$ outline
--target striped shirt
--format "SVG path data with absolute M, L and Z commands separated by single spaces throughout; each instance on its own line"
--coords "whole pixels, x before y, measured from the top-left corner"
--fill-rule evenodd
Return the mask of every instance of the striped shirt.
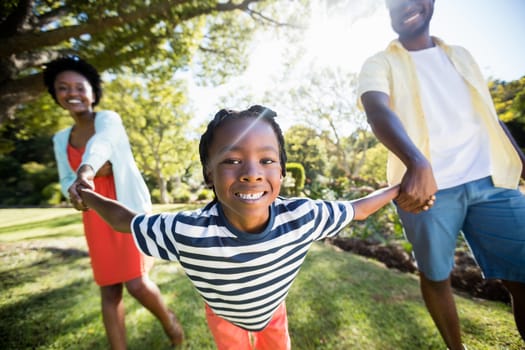
M 133 236 L 138 247 L 145 254 L 166 260 L 179 261 L 185 272 L 211 309 L 219 316 L 248 331 L 260 331 L 269 323 L 274 312 L 284 300 L 304 260 L 310 246 L 315 241 L 334 236 L 353 219 L 354 212 L 350 201 L 331 201 L 313 200 L 306 198 L 293 198 L 287 199 L 278 197 L 271 206 L 268 225 L 263 232 L 255 234 L 242 232 L 234 228 L 225 218 L 220 203 L 214 201 L 200 210 L 149 215 L 141 214 L 134 218 L 131 225 Z

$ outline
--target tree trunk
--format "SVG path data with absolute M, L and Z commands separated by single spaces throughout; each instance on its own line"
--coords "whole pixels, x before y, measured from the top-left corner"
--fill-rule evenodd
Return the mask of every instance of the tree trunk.
M 165 180 L 163 176 L 158 176 L 158 185 L 160 192 L 160 198 L 161 204 L 166 204 L 170 203 L 170 197 L 168 193 L 167 187 L 167 183 L 166 178 Z

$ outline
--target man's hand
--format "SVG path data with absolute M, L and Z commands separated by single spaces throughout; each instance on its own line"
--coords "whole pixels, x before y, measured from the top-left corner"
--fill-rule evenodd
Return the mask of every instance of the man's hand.
M 84 188 L 94 190 L 94 184 L 93 180 L 95 175 L 93 169 L 88 165 L 82 165 L 77 172 L 77 178 L 68 190 L 70 197 L 71 202 L 75 209 L 82 211 L 85 211 L 89 209 L 85 204 L 80 196 L 79 191 Z
M 401 209 L 415 214 L 430 209 L 434 203 L 437 190 L 437 186 L 431 166 L 427 161 L 425 161 L 417 165 L 409 167 L 402 180 L 399 195 L 396 199 L 396 202 Z

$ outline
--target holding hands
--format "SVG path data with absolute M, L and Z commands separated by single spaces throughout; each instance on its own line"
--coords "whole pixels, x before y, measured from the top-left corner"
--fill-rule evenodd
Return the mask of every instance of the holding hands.
M 82 211 L 85 211 L 89 209 L 87 205 L 83 201 L 79 193 L 80 190 L 86 188 L 91 190 L 95 190 L 94 183 L 95 172 L 91 166 L 85 164 L 80 167 L 77 172 L 77 177 L 75 181 L 68 190 L 70 197 L 71 202 L 75 209 Z
M 433 205 L 436 199 L 435 194 L 437 191 L 437 186 L 431 166 L 428 162 L 408 168 L 401 182 L 400 193 L 395 202 L 404 210 L 416 214 L 420 212 L 429 210 Z

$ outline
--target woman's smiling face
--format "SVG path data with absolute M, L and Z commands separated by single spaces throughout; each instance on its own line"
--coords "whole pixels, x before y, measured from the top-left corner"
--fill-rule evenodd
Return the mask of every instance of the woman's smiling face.
M 54 84 L 56 99 L 61 106 L 72 113 L 81 113 L 87 111 L 91 111 L 95 98 L 92 86 L 90 84 L 87 78 L 80 74 L 74 71 L 64 71 L 56 76 Z
M 279 158 L 279 145 L 275 132 L 268 122 L 254 118 L 242 118 L 227 121 L 220 125 L 215 132 L 215 136 L 209 148 L 209 160 L 206 166 L 206 172 L 214 189 L 217 199 L 221 204 L 228 221 L 235 227 L 241 231 L 255 233 L 262 231 L 266 227 L 269 217 L 269 207 L 279 194 L 282 176 Z

